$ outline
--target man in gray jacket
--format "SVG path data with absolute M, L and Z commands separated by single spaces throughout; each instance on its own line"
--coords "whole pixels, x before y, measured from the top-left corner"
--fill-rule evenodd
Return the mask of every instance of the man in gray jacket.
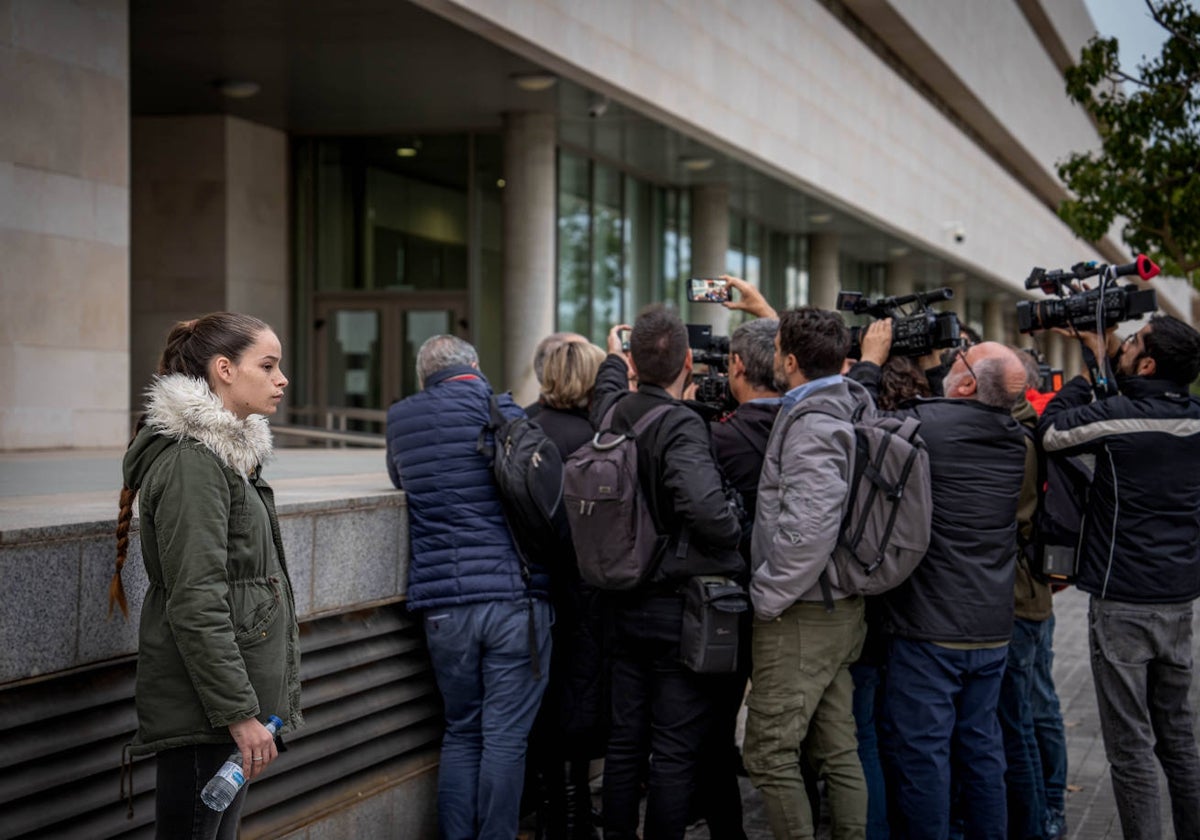
M 776 339 L 776 376 L 790 387 L 766 448 L 752 542 L 751 597 L 754 607 L 752 688 L 749 696 L 744 758 L 750 777 L 763 796 L 768 822 L 776 838 L 812 838 L 814 827 L 799 764 L 799 745 L 806 737 L 810 755 L 826 785 L 834 837 L 865 837 L 867 790 L 857 752 L 856 730 L 852 710 L 853 682 L 848 668 L 859 656 L 866 631 L 862 598 L 833 588 L 834 609 L 826 610 L 819 581 L 833 554 L 847 501 L 856 435 L 850 419 L 857 409 L 875 410 L 865 388 L 839 374 L 850 347 L 850 333 L 837 313 L 805 307 L 783 313 Z

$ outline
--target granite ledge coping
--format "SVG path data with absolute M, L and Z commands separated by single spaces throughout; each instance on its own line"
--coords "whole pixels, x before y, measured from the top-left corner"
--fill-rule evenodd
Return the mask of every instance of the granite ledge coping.
M 391 490 L 369 491 L 343 496 L 289 500 L 289 496 L 304 496 L 304 493 L 280 493 L 277 486 L 276 507 L 280 518 L 318 513 L 328 513 L 386 507 L 407 507 L 406 497 L 403 491 Z M 89 518 L 84 521 L 71 521 L 72 517 L 68 513 L 63 516 L 64 522 L 28 527 L 7 526 L 0 519 L 0 548 L 42 542 L 60 542 L 115 534 L 116 518 L 99 519 Z M 138 520 L 136 515 L 131 524 L 131 533 L 138 532 Z

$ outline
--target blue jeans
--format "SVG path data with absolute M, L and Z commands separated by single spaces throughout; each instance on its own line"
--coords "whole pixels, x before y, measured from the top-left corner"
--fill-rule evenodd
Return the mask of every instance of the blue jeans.
M 549 604 L 541 599 L 488 602 L 428 610 L 424 617 L 425 632 L 436 679 L 444 704 L 445 724 L 438 783 L 439 836 L 445 840 L 476 838 L 512 840 L 517 834 L 528 735 L 545 689 L 551 649 Z M 537 655 L 540 677 L 533 676 L 533 655 Z
M 888 776 L 898 813 L 891 814 L 896 837 L 942 839 L 949 835 L 952 764 L 964 811 L 964 836 L 977 840 L 1001 840 L 1006 837 L 1005 758 L 997 711 L 1001 682 L 1007 655 L 1006 647 L 955 651 L 935 644 L 896 637 L 892 639 L 885 687 L 886 753 L 892 763 Z
M 1045 622 L 1033 621 L 1017 618 L 1014 623 L 1001 690 L 998 713 L 1003 734 L 1007 767 L 1005 779 L 1007 788 L 1009 835 L 1014 840 L 1039 840 L 1044 834 L 1047 807 L 1044 779 L 1033 714 L 1033 685 L 1040 638 L 1044 633 Z
M 1065 732 L 1059 701 L 1052 675 L 1055 618 L 1053 613 L 1043 624 L 1038 643 L 1032 676 L 1032 689 L 1031 702 L 1034 729 L 1038 746 L 1048 813 L 1061 820 L 1064 814 L 1067 772 L 1067 754 Z
M 849 667 L 854 684 L 853 707 L 858 745 L 858 753 L 867 787 L 868 801 L 866 840 L 889 840 L 885 781 L 880 755 L 877 728 L 877 707 L 881 705 L 882 695 L 881 667 L 859 663 Z
M 1156 757 L 1167 779 L 1176 838 L 1200 838 L 1200 762 L 1188 698 L 1192 674 L 1192 604 L 1134 604 L 1103 600 L 1092 596 L 1089 609 L 1089 641 L 1100 720 L 1118 813 L 1124 838 L 1162 838 L 1163 832 L 1159 787 L 1155 764 Z

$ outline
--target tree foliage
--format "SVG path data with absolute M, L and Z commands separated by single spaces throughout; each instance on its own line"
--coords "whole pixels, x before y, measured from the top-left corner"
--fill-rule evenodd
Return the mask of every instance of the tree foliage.
M 1118 216 L 1126 219 L 1122 234 L 1129 248 L 1150 255 L 1167 274 L 1188 277 L 1200 285 L 1200 142 L 1200 13 L 1190 0 L 1144 0 L 1153 19 L 1169 33 L 1159 56 L 1139 63 L 1137 75 L 1122 72 L 1118 60 L 1118 38 L 1094 38 L 1083 48 L 1079 63 L 1066 72 L 1067 94 L 1096 118 L 1103 145 L 1098 152 L 1073 154 L 1058 166 L 1058 173 L 1075 196 L 1060 205 L 1059 215 L 1078 235 L 1094 241 L 1103 237 Z

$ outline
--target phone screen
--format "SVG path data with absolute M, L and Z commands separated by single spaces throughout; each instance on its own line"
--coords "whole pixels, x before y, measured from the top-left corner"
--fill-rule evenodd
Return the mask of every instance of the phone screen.
M 730 293 L 727 281 L 717 278 L 691 278 L 689 288 L 689 300 L 695 302 L 723 303 L 730 300 Z
M 618 330 L 618 335 L 621 342 L 621 347 L 623 352 L 629 352 L 630 346 L 630 339 L 631 331 L 627 329 Z

